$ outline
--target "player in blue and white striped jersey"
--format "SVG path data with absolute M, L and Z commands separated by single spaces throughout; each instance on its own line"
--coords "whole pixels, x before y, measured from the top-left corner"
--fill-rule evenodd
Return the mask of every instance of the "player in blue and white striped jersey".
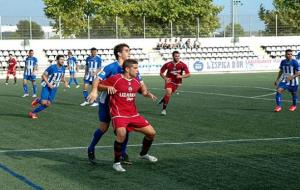
M 71 85 L 74 80 L 75 85 L 76 83 L 76 88 L 79 88 L 79 86 L 76 76 L 76 74 L 79 70 L 79 66 L 77 62 L 77 59 L 73 56 L 71 51 L 68 51 L 67 67 L 68 67 L 70 73 L 70 77 L 68 85 L 68 87 L 69 89 Z
M 37 72 L 38 66 L 38 62 L 37 58 L 32 55 L 34 55 L 34 51 L 33 50 L 29 50 L 28 56 L 25 61 L 25 65 L 23 79 L 23 85 L 24 95 L 21 97 L 25 97 L 29 96 L 28 87 L 28 83 L 27 85 L 28 80 L 32 82 L 33 89 L 33 93 L 32 97 L 36 97 L 37 90 L 36 79 Z
M 300 74 L 299 70 L 300 70 L 299 64 L 296 60 L 292 58 L 293 56 L 293 51 L 289 49 L 285 51 L 285 53 L 286 59 L 282 60 L 280 64 L 280 70 L 276 79 L 275 84 L 277 86 L 277 90 L 275 98 L 276 100 L 276 104 L 277 104 L 274 110 L 276 112 L 280 112 L 282 109 L 281 105 L 282 99 L 282 93 L 286 90 L 287 90 L 292 94 L 292 98 L 293 104 L 289 107 L 289 111 L 295 111 L 296 109 L 298 98 L 297 93 L 299 81 L 298 82 L 298 77 Z
M 41 83 L 42 87 L 41 98 L 36 98 L 31 104 L 33 108 L 40 103 L 39 107 L 35 108 L 32 112 L 29 112 L 29 117 L 33 119 L 37 119 L 38 118 L 37 113 L 38 113 L 43 110 L 50 106 L 53 101 L 54 101 L 57 90 L 61 81 L 62 81 L 66 84 L 65 80 L 64 79 L 65 71 L 65 67 L 63 66 L 64 62 L 64 56 L 62 55 L 57 55 L 56 59 L 57 63 L 48 67 L 45 71 L 42 76 L 42 81 Z
M 101 71 L 102 61 L 101 57 L 97 55 L 97 49 L 93 47 L 92 49 L 91 47 L 91 54 L 88 58 L 87 56 L 85 69 L 84 82 L 83 91 L 84 101 L 81 105 L 80 103 L 81 106 L 85 106 L 89 104 L 89 101 L 87 100 L 88 94 L 88 89 L 89 85 L 92 85 L 94 80 L 97 76 L 97 74 Z M 98 104 L 96 101 L 92 103 L 91 106 L 98 106 Z

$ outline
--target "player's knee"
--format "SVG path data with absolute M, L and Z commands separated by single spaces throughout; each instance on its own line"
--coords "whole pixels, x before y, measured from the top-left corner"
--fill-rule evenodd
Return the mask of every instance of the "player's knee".
M 109 125 L 108 123 L 101 122 L 99 126 L 99 129 L 104 133 L 106 133 L 108 129 Z
M 150 139 L 154 139 L 156 135 L 156 131 L 152 128 L 147 134 L 146 136 Z

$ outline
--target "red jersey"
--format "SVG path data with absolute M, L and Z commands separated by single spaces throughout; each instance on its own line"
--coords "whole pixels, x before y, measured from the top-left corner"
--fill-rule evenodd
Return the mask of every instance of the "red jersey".
M 112 76 L 102 82 L 102 84 L 106 85 L 107 86 L 112 86 L 116 89 L 116 93 L 114 95 L 110 95 L 109 108 L 110 106 L 110 113 L 112 118 L 119 117 L 123 117 L 127 118 L 134 117 L 139 115 L 135 103 L 136 95 L 141 86 L 140 82 L 135 78 L 129 79 L 131 80 L 124 78 L 123 74 L 118 74 L 113 76 Z
M 8 69 L 9 71 L 13 71 L 17 63 L 15 59 L 13 58 L 12 58 L 8 60 Z
M 182 83 L 182 79 L 180 77 L 179 79 L 175 77 L 179 74 L 182 75 L 184 70 L 185 74 L 189 74 L 189 71 L 187 65 L 181 61 L 178 62 L 180 63 L 174 64 L 173 61 L 171 61 L 166 63 L 162 66 L 162 67 L 160 71 L 161 73 L 165 73 L 163 72 L 167 71 L 166 77 L 171 79 L 171 83 L 180 84 Z

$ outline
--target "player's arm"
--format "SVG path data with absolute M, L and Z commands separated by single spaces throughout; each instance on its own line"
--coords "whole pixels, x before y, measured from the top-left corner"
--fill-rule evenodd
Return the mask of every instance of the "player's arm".
M 42 75 L 42 78 L 45 82 L 48 87 L 52 89 L 54 88 L 54 86 L 48 82 L 48 70 L 47 72 L 48 68 Z
M 98 89 L 100 91 L 107 91 L 107 93 L 111 95 L 115 94 L 117 90 L 113 87 L 115 86 L 112 86 L 110 82 L 112 81 L 108 79 L 107 80 L 99 82 Z
M 141 85 L 140 90 L 139 90 L 141 94 L 145 97 L 147 97 L 153 100 L 154 101 L 158 100 L 157 99 L 157 97 L 148 90 L 147 86 L 143 83 L 141 83 Z
M 167 69 L 167 65 L 165 65 L 167 64 L 163 65 L 160 71 L 160 75 L 166 82 L 166 83 L 170 82 L 170 79 L 166 77 L 165 72 Z
M 187 65 L 184 64 L 184 69 L 183 67 L 184 75 L 179 75 L 178 73 L 177 78 L 187 78 L 191 76 L 188 68 Z
M 65 79 L 65 75 L 64 73 L 61 79 L 61 83 L 62 81 L 64 83 L 64 87 L 67 88 L 68 87 L 68 83 Z
M 277 86 L 279 82 L 280 77 L 282 76 L 283 71 L 281 68 L 280 71 L 279 71 L 276 79 L 274 83 L 275 86 Z
M 14 64 L 13 71 L 16 71 L 17 65 L 17 63 L 15 59 L 14 60 Z
M 98 78 L 97 78 L 93 81 L 92 85 L 92 89 L 90 93 L 87 98 L 88 101 L 92 103 L 93 102 L 97 99 L 98 95 L 98 87 L 101 80 Z

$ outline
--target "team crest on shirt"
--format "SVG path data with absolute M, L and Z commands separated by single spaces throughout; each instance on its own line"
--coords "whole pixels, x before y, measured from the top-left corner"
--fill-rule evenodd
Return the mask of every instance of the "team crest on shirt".
M 129 86 L 128 89 L 129 92 L 133 92 L 131 91 L 133 90 L 131 86 Z

